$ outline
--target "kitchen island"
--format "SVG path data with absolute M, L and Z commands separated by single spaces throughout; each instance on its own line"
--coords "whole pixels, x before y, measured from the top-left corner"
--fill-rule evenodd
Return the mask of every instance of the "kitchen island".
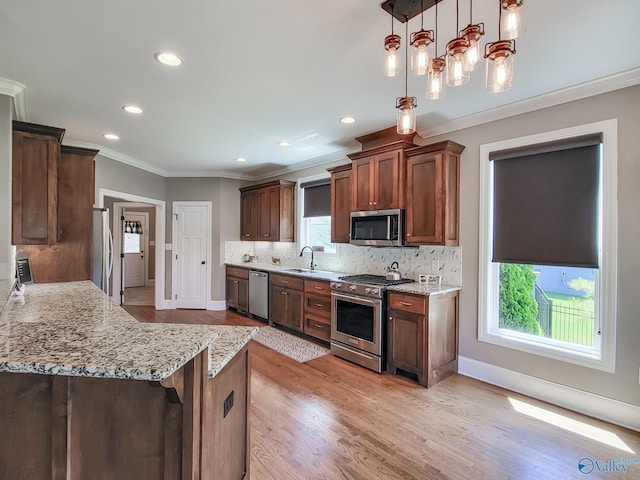
M 13 480 L 72 479 L 240 479 L 249 477 L 250 340 L 257 331 L 257 327 L 246 327 L 139 323 L 120 307 L 115 305 L 90 281 L 50 284 L 29 285 L 23 297 L 10 297 L 0 314 L 0 478 Z

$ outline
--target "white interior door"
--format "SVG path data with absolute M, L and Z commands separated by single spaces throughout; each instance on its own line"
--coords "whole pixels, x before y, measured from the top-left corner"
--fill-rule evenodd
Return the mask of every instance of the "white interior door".
M 177 308 L 206 309 L 209 288 L 208 284 L 209 270 L 208 254 L 210 250 L 210 243 L 211 229 L 210 225 L 211 211 L 211 202 L 174 202 L 174 265 L 176 269 L 176 288 L 175 299 Z
M 142 233 L 123 231 L 124 274 L 124 287 L 127 288 L 145 286 L 146 276 L 146 246 L 148 235 L 148 214 L 144 213 L 125 212 L 125 226 L 129 221 L 131 225 L 137 225 L 139 221 L 142 228 Z

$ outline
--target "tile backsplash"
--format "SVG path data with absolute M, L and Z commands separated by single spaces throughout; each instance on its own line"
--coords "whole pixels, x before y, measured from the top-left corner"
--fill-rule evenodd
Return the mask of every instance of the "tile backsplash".
M 397 261 L 402 278 L 411 278 L 417 281 L 419 273 L 442 275 L 442 284 L 462 286 L 462 252 L 461 247 L 426 246 L 417 248 L 386 248 L 353 246 L 349 244 L 338 244 L 337 254 L 333 255 L 315 252 L 314 259 L 318 269 L 351 274 L 359 274 L 364 273 L 382 275 L 386 273 L 386 267 Z M 271 263 L 272 257 L 280 258 L 282 266 L 308 268 L 310 263 L 310 254 L 308 250 L 300 258 L 300 248 L 297 243 L 259 242 L 227 241 L 225 245 L 225 263 L 242 263 L 244 254 L 256 255 L 259 263 Z

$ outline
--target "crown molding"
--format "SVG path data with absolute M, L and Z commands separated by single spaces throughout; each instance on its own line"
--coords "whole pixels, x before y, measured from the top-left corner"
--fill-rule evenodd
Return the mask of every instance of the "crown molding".
M 562 104 L 640 84 L 640 68 L 635 68 L 620 73 L 598 79 L 533 97 L 506 105 L 486 110 L 466 116 L 438 123 L 418 130 L 418 134 L 423 138 L 427 138 L 471 127 Z
M 9 79 L 0 78 L 0 94 L 12 97 L 14 100 L 15 118 L 20 121 L 27 121 L 27 111 L 26 106 L 25 85 Z
M 172 178 L 206 177 L 220 178 L 224 178 L 240 180 L 252 181 L 256 178 L 249 175 L 236 172 L 230 172 L 223 170 L 202 170 L 200 171 L 170 172 L 165 177 Z
M 76 147 L 87 148 L 99 150 L 99 155 L 103 156 L 127 165 L 161 176 L 166 177 L 168 176 L 168 172 L 148 163 L 110 149 L 104 147 L 100 145 L 70 140 L 65 140 L 62 144 Z

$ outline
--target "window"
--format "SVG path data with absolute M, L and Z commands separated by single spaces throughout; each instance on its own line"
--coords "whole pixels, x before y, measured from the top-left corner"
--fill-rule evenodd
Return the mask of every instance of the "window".
M 299 184 L 300 192 L 300 230 L 299 234 L 301 247 L 307 245 L 312 246 L 314 250 L 326 253 L 336 254 L 336 245 L 331 243 L 331 210 L 330 187 L 330 178 L 323 176 L 317 177 L 303 178 Z
M 615 351 L 616 256 L 617 220 L 616 167 L 617 159 L 616 120 L 609 120 L 592 124 L 484 145 L 480 149 L 481 175 L 479 302 L 479 340 L 607 371 L 614 371 Z

